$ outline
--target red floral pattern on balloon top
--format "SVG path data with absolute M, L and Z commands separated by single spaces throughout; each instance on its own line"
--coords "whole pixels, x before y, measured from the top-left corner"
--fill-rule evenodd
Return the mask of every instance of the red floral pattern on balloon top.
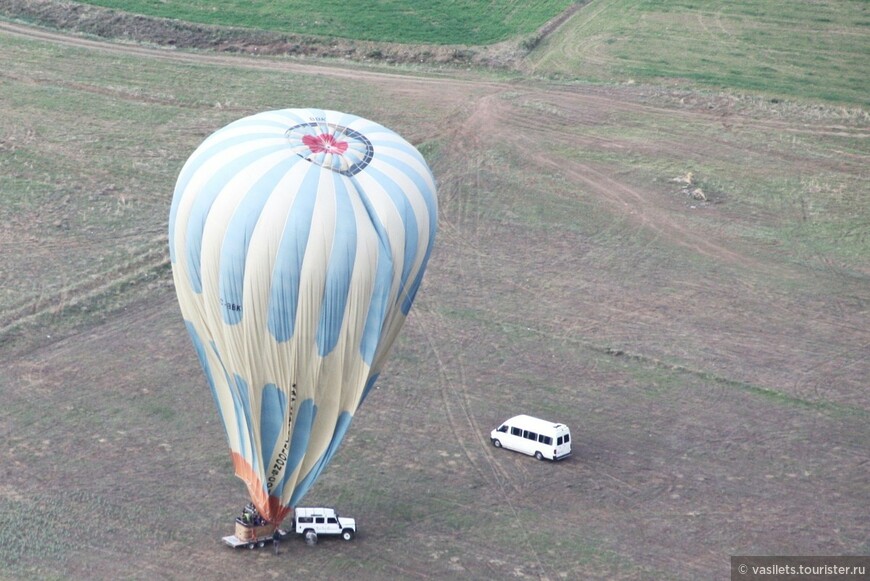
M 284 133 L 294 153 L 308 162 L 346 176 L 352 176 L 363 170 L 373 159 L 374 149 L 370 140 L 363 134 L 358 131 L 338 124 L 328 123 L 321 119 L 302 123 L 288 128 Z
M 330 134 L 322 134 L 317 136 L 311 135 L 307 135 L 303 136 L 302 141 L 313 153 L 319 153 L 342 154 L 348 149 L 348 142 L 336 140 L 334 136 Z

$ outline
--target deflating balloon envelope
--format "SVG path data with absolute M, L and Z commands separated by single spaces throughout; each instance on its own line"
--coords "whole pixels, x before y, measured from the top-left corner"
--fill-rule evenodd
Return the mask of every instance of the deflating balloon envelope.
M 237 475 L 244 480 L 261 515 L 271 522 L 280 522 L 309 489 L 336 452 L 357 409 L 373 385 L 419 288 L 436 233 L 437 205 L 433 176 L 420 153 L 396 133 L 364 118 L 329 110 L 287 109 L 261 113 L 234 122 L 208 137 L 186 162 L 178 178 L 170 212 L 169 241 L 174 280 L 182 313 L 221 417 Z

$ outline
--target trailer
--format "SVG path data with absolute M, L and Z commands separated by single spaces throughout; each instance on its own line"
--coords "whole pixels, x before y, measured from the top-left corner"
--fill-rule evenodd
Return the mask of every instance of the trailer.
M 267 523 L 262 525 L 257 525 L 245 523 L 240 519 L 236 519 L 235 526 L 235 534 L 223 537 L 222 541 L 229 546 L 233 548 L 247 547 L 249 549 L 260 548 L 264 547 L 267 543 L 271 543 L 276 540 L 283 540 L 290 534 L 282 529 L 278 529 L 274 524 Z

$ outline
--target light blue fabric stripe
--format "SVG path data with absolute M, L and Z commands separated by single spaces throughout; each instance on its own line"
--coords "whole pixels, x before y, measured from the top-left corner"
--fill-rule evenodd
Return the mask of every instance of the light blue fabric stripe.
M 408 177 L 414 184 L 425 201 L 429 216 L 433 225 L 437 222 L 437 205 L 435 197 L 435 193 L 430 184 L 434 184 L 434 179 L 422 157 L 414 148 L 406 151 L 420 160 L 420 168 L 415 167 L 402 159 L 391 155 L 383 149 L 379 150 L 378 161 L 395 169 L 400 173 Z M 424 173 L 420 173 L 417 169 L 422 169 Z M 371 169 L 371 164 L 366 170 Z
M 433 246 L 437 230 L 437 205 L 435 193 L 430 187 L 426 177 L 417 172 L 415 168 L 403 161 L 388 155 L 380 155 L 379 160 L 398 169 L 412 180 L 419 191 L 425 203 L 429 217 L 429 235 L 425 254 L 417 274 L 409 287 L 405 289 L 406 295 L 401 305 L 402 314 L 407 315 L 421 283 Z M 406 258 L 402 279 L 402 287 L 404 288 L 407 281 L 409 261 L 413 261 L 417 250 L 417 230 L 415 217 L 414 222 L 414 242 L 413 251 L 406 242 Z M 406 241 L 408 240 L 408 236 L 410 224 L 406 222 Z M 422 159 L 419 153 L 414 150 L 416 157 Z M 427 171 L 427 175 L 431 181 L 433 176 Z M 366 171 L 376 169 L 369 166 Z M 411 212 L 411 208 L 409 207 L 404 211 Z M 421 167 L 427 168 L 425 161 Z
M 275 493 L 276 496 L 283 497 L 283 491 L 294 472 L 302 461 L 307 450 L 308 444 L 317 414 L 317 409 L 312 399 L 307 399 L 299 403 L 293 423 L 293 431 L 289 448 L 289 454 L 284 478 L 281 484 L 281 494 Z M 292 504 L 287 506 L 296 506 Z
M 231 448 L 237 448 L 241 456 L 255 469 L 259 464 L 257 458 L 253 457 L 253 451 L 250 443 L 249 428 L 251 420 L 250 407 L 246 382 L 235 373 L 231 378 L 214 341 L 210 341 L 210 345 L 221 366 L 228 391 L 231 397 L 236 418 L 237 438 L 235 442 L 230 441 L 229 432 L 227 431 L 227 438 Z M 218 409 L 226 428 L 226 417 L 227 411 L 219 402 Z M 244 389 L 240 389 L 239 383 L 240 381 Z
M 357 193 L 365 208 L 370 222 L 378 237 L 378 256 L 372 296 L 367 314 L 360 346 L 361 357 L 367 364 L 371 365 L 380 340 L 384 322 L 389 308 L 389 299 L 395 265 L 388 235 L 368 197 L 355 179 L 351 178 Z
M 433 245 L 431 243 L 434 239 L 430 237 L 430 244 L 428 246 L 420 266 L 420 268 L 412 283 L 407 290 L 407 294 L 400 307 L 403 315 L 407 316 L 421 284 L 430 256 Z
M 317 332 L 317 342 L 319 355 L 324 357 L 330 353 L 337 343 L 343 322 L 356 257 L 357 239 L 357 229 L 356 218 L 347 187 L 347 180 L 337 173 L 327 172 L 333 179 L 336 220 L 332 247 L 327 267 L 326 278 Z M 322 195 L 329 195 L 322 191 Z
M 216 132 L 203 142 L 185 163 L 177 179 L 170 210 L 169 223 L 169 237 L 170 257 L 172 264 L 176 261 L 174 237 L 178 208 L 190 181 L 199 169 L 214 155 L 231 147 L 247 142 L 254 142 L 266 139 L 272 139 L 282 136 L 283 126 L 279 124 L 260 121 L 254 122 L 251 117 L 236 122 Z M 241 126 L 248 125 L 262 126 L 267 124 L 275 125 L 275 131 L 258 132 L 239 135 L 229 139 L 219 139 L 221 135 L 231 128 L 237 129 Z
M 227 226 L 221 249 L 219 291 L 222 308 L 223 321 L 231 325 L 239 323 L 243 318 L 242 308 L 243 300 L 244 278 L 251 236 L 265 205 L 274 192 L 277 185 L 295 164 L 303 160 L 299 157 L 294 155 L 280 161 L 263 175 L 251 188 L 244 198 Z M 288 192 L 281 192 L 277 195 L 288 195 Z
M 251 439 L 250 427 L 253 420 L 249 395 L 248 382 L 238 374 L 234 374 L 232 378 L 228 383 L 234 406 L 239 437 L 239 448 L 244 458 L 251 464 L 254 474 L 258 474 L 260 470 L 260 458 L 254 452 Z
M 401 151 L 409 155 L 422 160 L 422 156 L 415 147 L 393 131 L 382 126 L 375 125 L 368 128 L 359 129 L 373 144 L 377 148 L 382 152 L 387 148 Z
M 341 113 L 339 118 L 337 124 L 343 127 L 353 129 L 352 125 L 356 122 L 362 119 L 356 115 L 347 113 Z
M 222 412 L 215 385 L 214 378 L 206 357 L 206 350 L 203 342 L 191 321 L 185 320 L 185 325 L 193 344 L 200 363 L 205 375 L 207 382 L 224 429 L 224 434 L 228 442 L 228 433 L 226 427 L 226 421 Z
M 269 462 L 273 455 L 286 420 L 287 411 L 287 395 L 274 384 L 267 384 L 263 389 L 261 398 L 260 415 L 261 448 L 264 462 Z M 269 474 L 266 474 L 264 484 L 268 482 Z
M 426 269 L 433 249 L 437 231 L 438 219 L 437 203 L 435 191 L 430 189 L 424 185 L 418 185 L 425 201 L 429 217 L 429 235 L 426 250 L 414 280 L 407 292 L 407 295 L 401 307 L 402 313 L 407 316 L 421 284 Z
M 283 234 L 277 252 L 271 283 L 267 325 L 270 333 L 279 343 L 287 341 L 292 337 L 294 332 L 300 281 L 301 267 L 310 234 L 312 217 L 318 194 L 318 184 L 321 168 L 309 163 L 310 167 L 301 181 L 298 192 L 286 220 Z
M 190 283 L 195 293 L 202 293 L 201 270 L 201 251 L 202 237 L 209 212 L 214 202 L 224 187 L 231 179 L 245 168 L 263 157 L 286 147 L 282 142 L 247 151 L 242 155 L 228 163 L 215 172 L 196 195 L 188 221 L 186 233 L 186 250 Z
M 399 290 L 399 296 L 405 287 L 409 278 L 417 252 L 419 231 L 416 216 L 404 190 L 386 173 L 370 165 L 363 171 L 372 177 L 386 192 L 396 209 L 402 220 L 405 234 L 404 257 Z
M 288 506 L 295 508 L 319 476 L 323 469 L 330 463 L 346 433 L 354 416 L 345 410 L 338 418 L 334 431 L 333 436 L 324 454 L 315 464 L 306 476 L 297 484 L 289 501 Z

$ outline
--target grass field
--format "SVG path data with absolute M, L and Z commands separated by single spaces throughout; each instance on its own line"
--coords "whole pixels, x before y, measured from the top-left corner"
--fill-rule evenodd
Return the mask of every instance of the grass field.
M 274 579 L 279 578 L 434 579 L 730 579 L 729 556 L 743 554 L 868 554 L 870 366 L 870 205 L 867 186 L 870 128 L 865 100 L 839 88 L 839 97 L 712 89 L 704 83 L 606 80 L 620 62 L 603 51 L 589 69 L 589 83 L 545 81 L 537 74 L 501 82 L 482 72 L 390 68 L 149 48 L 41 32 L 0 21 L 0 408 L 0 579 Z M 179 313 L 168 265 L 166 225 L 174 183 L 183 162 L 205 137 L 232 120 L 266 109 L 313 105 L 353 112 L 393 128 L 423 150 L 439 182 L 440 228 L 426 280 L 379 384 L 357 416 L 339 453 L 305 500 L 356 517 L 360 531 L 354 542 L 284 543 L 280 551 L 233 551 L 219 543 L 247 496 L 232 470 L 219 421 Z M 549 417 L 572 427 L 574 456 L 556 465 L 492 448 L 487 434 L 499 421 L 520 412 Z M 592 2 L 576 14 L 581 22 L 620 4 Z M 679 24 L 698 15 L 693 3 L 667 17 Z M 541 55 L 538 72 L 557 63 Z M 541 46 L 558 51 L 559 36 Z
M 810 98 L 866 107 L 869 103 L 867 79 L 870 75 L 870 6 L 862 0 L 830 0 L 815 2 L 738 1 L 725 3 L 706 0 L 689 0 L 677 2 L 656 2 L 641 0 L 614 0 L 591 3 L 537 49 L 530 59 L 530 69 L 540 73 L 572 78 L 610 82 L 659 82 L 763 93 L 770 98 Z
M 211 1 L 201 0 L 163 0 L 159 2 L 144 0 L 91 0 L 87 3 L 143 15 L 177 19 L 206 24 L 244 27 L 290 33 L 386 42 L 483 45 L 534 32 L 569 6 L 572 0 L 537 0 L 533 2 L 514 0 L 479 1 L 429 0 L 424 3 L 407 0 L 379 0 L 375 2 L 349 2 L 338 0 L 312 0 L 285 2 L 261 0 L 257 2 L 230 0 Z

